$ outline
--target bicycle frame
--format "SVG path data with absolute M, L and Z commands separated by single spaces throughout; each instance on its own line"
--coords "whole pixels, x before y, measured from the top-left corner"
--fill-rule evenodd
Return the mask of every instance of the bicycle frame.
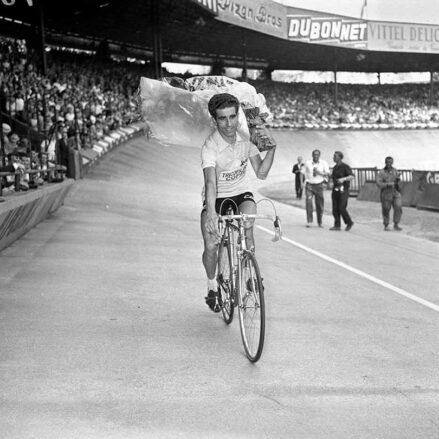
M 234 288 L 242 275 L 242 268 L 240 262 L 245 251 L 251 251 L 247 247 L 244 225 L 246 221 L 254 219 L 268 219 L 273 220 L 275 229 L 275 236 L 272 241 L 277 241 L 281 239 L 282 235 L 281 230 L 280 220 L 278 216 L 255 214 L 235 214 L 229 213 L 219 217 L 220 233 L 221 237 L 226 234 L 231 247 L 231 259 L 234 272 L 233 274 Z M 221 227 L 225 221 L 224 231 L 221 232 Z M 235 239 L 235 233 L 237 233 L 237 239 Z M 232 222 L 236 220 L 238 224 Z
M 231 256 L 230 254 L 233 270 L 233 282 L 232 289 L 235 290 L 238 282 L 242 274 L 240 261 L 242 258 L 243 251 L 247 250 L 244 225 L 242 220 L 238 220 L 238 225 L 233 224 L 233 220 L 238 218 L 226 218 L 225 223 L 223 235 L 225 234 L 230 246 L 231 252 Z

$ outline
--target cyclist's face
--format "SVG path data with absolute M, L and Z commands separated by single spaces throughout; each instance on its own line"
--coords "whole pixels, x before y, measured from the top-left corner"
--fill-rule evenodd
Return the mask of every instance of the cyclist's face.
M 216 122 L 218 129 L 219 133 L 227 140 L 234 141 L 236 133 L 238 126 L 238 116 L 237 112 L 234 107 L 229 107 L 225 108 L 216 110 Z

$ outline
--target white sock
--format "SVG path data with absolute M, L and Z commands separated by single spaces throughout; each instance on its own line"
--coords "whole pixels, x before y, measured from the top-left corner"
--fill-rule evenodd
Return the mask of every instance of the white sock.
M 207 279 L 207 286 L 208 290 L 218 291 L 217 290 L 217 282 L 215 278 L 213 279 Z

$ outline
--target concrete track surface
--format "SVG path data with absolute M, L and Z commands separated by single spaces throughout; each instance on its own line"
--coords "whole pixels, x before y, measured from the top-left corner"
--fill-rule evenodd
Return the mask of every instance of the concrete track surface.
M 256 230 L 257 254 L 266 286 L 267 328 L 265 348 L 260 362 L 252 365 L 244 356 L 237 320 L 228 326 L 204 305 L 205 278 L 201 263 L 202 242 L 199 227 L 200 193 L 202 182 L 198 148 L 166 147 L 144 137 L 135 139 L 108 154 L 85 179 L 77 183 L 61 209 L 0 254 L 0 390 L 0 438 L 83 438 L 294 438 L 435 439 L 439 438 L 439 303 L 438 274 L 439 244 L 397 233 L 385 233 L 375 224 L 358 224 L 348 233 L 327 231 L 332 219 L 325 217 L 325 229 L 304 228 L 304 212 L 299 208 L 276 203 L 283 222 L 285 241 L 271 243 L 270 224 L 262 222 Z M 285 145 L 278 148 L 272 180 L 255 183 L 257 189 L 279 180 L 282 164 L 289 166 L 297 152 Z

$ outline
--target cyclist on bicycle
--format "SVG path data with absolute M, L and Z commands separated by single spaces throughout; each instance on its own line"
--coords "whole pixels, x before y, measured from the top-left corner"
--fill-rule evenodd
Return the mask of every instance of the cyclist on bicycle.
M 256 214 L 256 205 L 250 188 L 249 179 L 246 173 L 249 160 L 258 179 L 266 179 L 273 163 L 275 151 L 275 146 L 262 158 L 259 151 L 253 143 L 241 136 L 238 130 L 239 126 L 239 119 L 238 115 L 240 104 L 236 97 L 227 93 L 213 95 L 208 104 L 208 110 L 215 122 L 216 128 L 206 139 L 201 152 L 201 158 L 204 177 L 204 187 L 203 208 L 201 214 L 201 229 L 204 242 L 203 263 L 206 272 L 208 293 L 205 299 L 208 306 L 215 312 L 220 312 L 218 300 L 217 282 L 215 278 L 217 261 L 217 254 L 219 242 L 218 215 L 224 214 L 231 205 L 234 210 L 236 205 L 240 213 Z M 253 220 L 245 223 L 246 238 L 249 243 L 249 249 L 253 244 Z M 233 201 L 221 203 L 226 199 Z M 222 212 L 219 211 L 222 204 Z

